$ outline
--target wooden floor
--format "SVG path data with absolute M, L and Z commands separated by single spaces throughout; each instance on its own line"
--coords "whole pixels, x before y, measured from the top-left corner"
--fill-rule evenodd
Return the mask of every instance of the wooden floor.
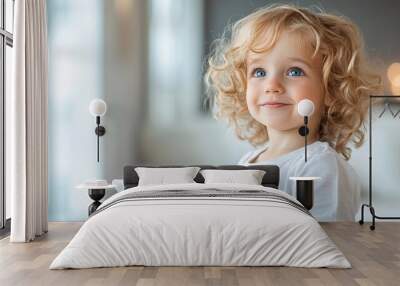
M 314 269 L 279 267 L 132 267 L 106 268 L 79 270 L 48 270 L 49 265 L 55 257 L 66 245 L 80 227 L 82 223 L 49 223 L 49 234 L 31 243 L 10 244 L 8 238 L 0 241 L 0 286 L 35 285 L 66 285 L 70 286 L 81 285 L 138 285 L 142 286 L 159 285 L 175 286 L 184 285 L 225 285 L 229 286 L 240 285 L 258 286 L 265 285 L 381 285 L 387 286 L 394 285 L 400 285 L 400 223 L 378 222 L 376 230 L 371 232 L 366 224 L 361 226 L 355 223 L 339 223 L 323 224 L 323 227 L 349 260 L 354 268 L 348 270 L 334 269 Z

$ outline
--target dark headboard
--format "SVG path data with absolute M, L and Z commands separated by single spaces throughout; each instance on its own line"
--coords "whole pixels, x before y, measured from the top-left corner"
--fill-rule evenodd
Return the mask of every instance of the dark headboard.
M 220 166 L 202 165 L 179 166 L 177 165 L 155 166 L 133 166 L 129 165 L 124 167 L 123 182 L 124 180 L 124 189 L 135 187 L 138 185 L 139 177 L 134 169 L 137 167 L 160 168 L 168 168 L 187 167 L 196 166 L 202 169 L 208 169 L 231 170 L 239 170 L 254 169 L 267 171 L 263 178 L 262 183 L 263 186 L 270 187 L 278 189 L 279 183 L 279 167 L 275 165 L 253 165 L 249 166 L 235 165 L 224 165 Z M 199 172 L 195 178 L 195 182 L 200 183 L 204 183 L 204 178 Z

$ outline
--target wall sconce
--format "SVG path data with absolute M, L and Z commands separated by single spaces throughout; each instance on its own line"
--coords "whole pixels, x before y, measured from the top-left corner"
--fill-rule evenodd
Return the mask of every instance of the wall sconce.
M 390 65 L 387 71 L 387 75 L 389 80 L 391 84 L 391 90 L 393 95 L 398 94 L 400 94 L 400 63 L 396 62 Z
M 314 111 L 314 105 L 312 101 L 308 99 L 304 99 L 299 102 L 297 108 L 298 106 L 298 113 L 299 115 L 304 117 L 304 126 L 300 127 L 298 131 L 300 135 L 305 137 L 305 162 L 307 162 L 307 136 L 309 132 L 308 125 L 308 117 L 312 115 Z
M 313 207 L 313 203 L 314 199 L 313 190 L 314 181 L 322 178 L 318 177 L 291 177 L 288 179 L 296 181 L 296 197 L 298 201 L 300 201 L 309 211 Z M 299 102 L 297 106 L 297 111 L 300 116 L 304 117 L 304 125 L 299 128 L 298 132 L 300 135 L 305 137 L 305 164 L 307 161 L 307 136 L 309 133 L 308 123 L 308 119 L 314 112 L 314 102 L 308 99 L 304 99 Z
M 89 109 L 90 113 L 96 118 L 96 122 L 97 126 L 95 129 L 95 133 L 97 136 L 97 162 L 99 162 L 99 137 L 104 135 L 106 131 L 104 127 L 100 125 L 100 117 L 104 116 L 106 112 L 107 108 L 106 102 L 100 99 L 95 99 L 90 102 Z

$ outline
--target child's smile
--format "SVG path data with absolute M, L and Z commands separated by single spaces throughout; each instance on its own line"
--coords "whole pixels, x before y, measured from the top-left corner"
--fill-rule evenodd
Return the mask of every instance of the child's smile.
M 314 103 L 317 116 L 312 116 L 310 124 L 311 128 L 318 126 L 320 119 L 318 115 L 321 111 L 323 100 L 323 87 L 321 75 L 321 61 L 319 56 L 313 57 L 313 50 L 311 46 L 307 41 L 307 37 L 302 37 L 301 32 L 283 32 L 276 44 L 268 52 L 262 53 L 258 53 L 250 52 L 247 61 L 247 80 L 246 99 L 248 107 L 250 113 L 256 120 L 270 128 L 283 131 L 297 128 L 303 124 L 303 118 L 297 114 L 297 103 L 301 100 L 307 98 L 313 101 Z
M 277 102 L 268 102 L 264 104 L 261 104 L 262 107 L 269 108 L 278 108 L 287 107 L 291 105 L 289 104 L 288 104 Z

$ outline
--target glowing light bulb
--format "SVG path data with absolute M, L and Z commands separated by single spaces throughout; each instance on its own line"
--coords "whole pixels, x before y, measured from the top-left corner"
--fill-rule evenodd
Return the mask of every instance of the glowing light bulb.
M 397 63 L 392 63 L 389 67 L 387 71 L 387 75 L 389 80 L 391 83 L 392 84 L 396 84 L 393 82 L 398 82 L 398 77 L 400 77 L 400 63 L 395 62 Z
M 107 106 L 103 99 L 94 99 L 90 102 L 89 109 L 90 113 L 94 116 L 104 116 L 105 112 L 106 114 Z
M 400 88 L 400 74 L 396 76 L 395 76 L 392 81 L 392 86 L 398 88 Z
M 304 99 L 299 102 L 297 107 L 298 111 L 299 114 L 304 117 L 305 116 L 310 116 L 313 114 L 314 110 L 314 105 L 312 101 L 308 99 Z

